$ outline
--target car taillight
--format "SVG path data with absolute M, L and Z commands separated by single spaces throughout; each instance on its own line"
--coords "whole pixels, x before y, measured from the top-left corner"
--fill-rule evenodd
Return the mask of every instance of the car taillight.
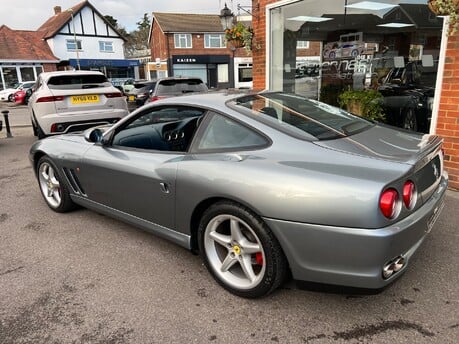
M 154 96 L 150 98 L 150 102 L 154 102 L 155 101 L 166 98 L 167 97 L 161 96 Z
M 386 218 L 391 219 L 395 218 L 400 212 L 401 208 L 401 204 L 398 192 L 394 188 L 389 188 L 382 193 L 380 199 L 379 203 L 380 209 L 383 214 Z
M 105 93 L 105 96 L 108 98 L 115 98 L 124 96 L 121 94 L 123 93 L 118 92 L 114 92 L 112 93 Z
M 406 207 L 406 208 L 410 210 L 414 208 L 415 205 L 417 200 L 417 191 L 414 182 L 410 181 L 408 181 L 404 184 L 403 189 L 403 201 Z
M 44 96 L 46 97 L 42 97 L 38 98 L 36 102 L 38 103 L 47 102 L 62 101 L 64 100 L 64 96 Z

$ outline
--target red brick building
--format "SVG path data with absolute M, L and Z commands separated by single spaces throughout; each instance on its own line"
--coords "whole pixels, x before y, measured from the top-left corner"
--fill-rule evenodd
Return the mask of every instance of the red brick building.
M 448 36 L 441 20 L 428 10 L 427 4 L 393 4 L 371 3 L 383 7 L 377 8 L 358 8 L 358 4 L 347 6 L 341 2 L 323 1 L 319 7 L 314 0 L 252 0 L 254 34 L 258 49 L 253 50 L 253 89 L 279 88 L 288 89 L 291 85 L 285 80 L 290 77 L 293 61 L 294 50 L 288 48 L 288 35 L 295 35 L 298 40 L 308 40 L 316 43 L 321 41 L 323 49 L 331 39 L 338 40 L 341 34 L 348 32 L 363 32 L 366 41 L 377 42 L 371 57 L 374 61 L 382 61 L 381 56 L 390 56 L 392 60 L 397 61 L 397 56 L 421 63 L 434 61 L 436 79 L 434 101 L 428 105 L 433 109 L 429 132 L 441 135 L 444 139 L 444 148 L 445 154 L 444 165 L 450 176 L 450 188 L 459 189 L 459 31 Z M 327 62 L 324 57 L 326 53 L 322 50 L 320 54 L 323 58 L 320 62 Z M 380 65 L 379 72 L 386 71 Z M 319 91 L 322 85 L 319 77 Z M 278 55 L 283 48 L 283 56 Z M 364 55 L 363 47 L 359 54 Z M 368 77 L 366 81 L 368 86 L 370 82 Z M 284 47 L 278 42 L 284 42 Z
M 242 48 L 233 48 L 226 43 L 219 15 L 201 14 L 162 13 L 154 12 L 153 16 L 149 41 L 153 63 L 149 64 L 150 79 L 167 76 L 193 76 L 200 77 L 211 88 L 225 88 L 238 86 L 241 82 L 240 75 L 247 75 L 247 70 L 242 74 L 239 69 L 250 69 L 249 78 L 251 87 L 251 56 Z

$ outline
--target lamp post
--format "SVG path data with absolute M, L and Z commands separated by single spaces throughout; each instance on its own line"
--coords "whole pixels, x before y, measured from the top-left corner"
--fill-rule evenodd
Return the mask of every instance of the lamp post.
M 234 19 L 234 16 L 230 9 L 228 8 L 226 2 L 225 5 L 223 9 L 221 10 L 220 14 L 220 18 L 223 29 L 224 30 L 230 29 L 232 27 Z
M 73 30 L 74 39 L 76 54 L 77 67 L 79 71 L 81 69 L 80 64 L 79 56 L 78 45 L 76 37 L 75 25 L 73 13 L 73 9 L 71 7 L 69 10 L 71 15 Z

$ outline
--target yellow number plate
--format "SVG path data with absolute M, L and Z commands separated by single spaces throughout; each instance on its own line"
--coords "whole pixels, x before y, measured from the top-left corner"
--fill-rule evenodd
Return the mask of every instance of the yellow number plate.
M 130 97 L 129 95 L 129 101 L 134 101 L 135 100 L 135 96 L 131 95 Z
M 92 103 L 96 103 L 99 102 L 99 95 L 80 95 L 76 96 L 71 96 L 71 103 L 74 104 Z

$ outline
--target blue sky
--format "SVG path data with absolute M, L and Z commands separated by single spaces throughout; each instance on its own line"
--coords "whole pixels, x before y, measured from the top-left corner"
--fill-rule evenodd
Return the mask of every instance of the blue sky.
M 244 6 L 251 6 L 251 0 L 236 0 L 232 1 L 216 0 L 89 0 L 92 5 L 100 12 L 104 15 L 110 15 L 117 19 L 119 24 L 130 31 L 136 28 L 136 22 L 140 21 L 144 13 L 150 14 L 155 11 L 162 12 L 195 13 L 218 13 L 226 2 L 229 7 L 233 6 L 233 11 L 237 14 L 237 4 Z M 13 29 L 35 30 L 50 17 L 54 14 L 53 6 L 60 6 L 65 10 L 81 2 L 80 0 L 21 0 L 17 1 L 11 0 L 1 0 L 0 11 L 0 25 L 6 25 Z

